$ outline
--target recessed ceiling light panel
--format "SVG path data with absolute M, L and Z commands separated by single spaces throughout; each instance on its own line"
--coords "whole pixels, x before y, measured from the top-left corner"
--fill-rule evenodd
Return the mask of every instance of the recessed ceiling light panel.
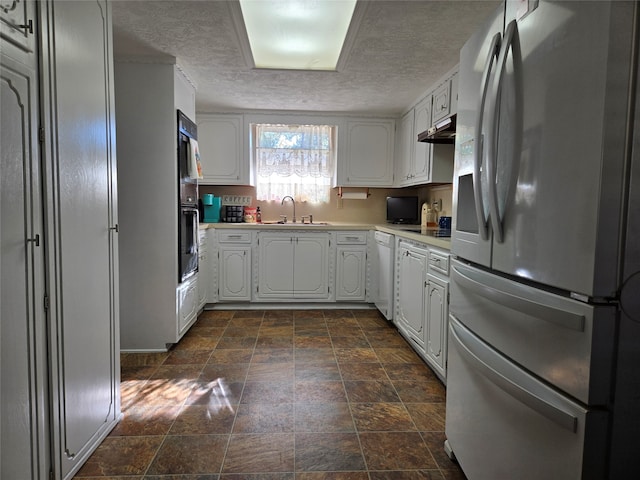
M 239 0 L 256 68 L 318 70 L 335 70 L 356 4 L 356 0 Z

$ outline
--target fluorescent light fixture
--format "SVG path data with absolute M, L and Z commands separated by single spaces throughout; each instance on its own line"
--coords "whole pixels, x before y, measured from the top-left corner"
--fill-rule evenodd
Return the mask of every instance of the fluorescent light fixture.
M 253 57 L 256 68 L 311 70 L 335 70 L 346 36 L 356 4 L 356 0 L 239 0 Z

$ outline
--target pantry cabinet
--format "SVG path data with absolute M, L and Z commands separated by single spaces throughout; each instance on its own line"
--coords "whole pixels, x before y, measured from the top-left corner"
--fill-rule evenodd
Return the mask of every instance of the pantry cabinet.
M 234 231 L 230 230 L 218 233 L 218 252 L 219 286 L 218 299 L 220 302 L 229 301 L 249 301 L 251 300 L 252 236 L 251 232 Z
M 0 351 L 2 355 L 0 363 L 0 479 L 44 479 L 49 468 L 48 405 L 48 370 L 45 298 L 44 238 L 41 187 L 42 176 L 37 135 L 39 123 L 38 96 L 38 65 L 36 37 L 18 26 L 37 21 L 34 2 L 24 2 L 11 9 L 0 9 L 0 26 L 2 34 L 0 41 L 0 204 L 2 211 L 0 218 L 1 262 L 0 275 Z
M 282 299 L 327 301 L 333 298 L 330 282 L 330 266 L 333 262 L 330 252 L 330 233 L 324 232 L 313 233 L 299 232 L 260 232 L 258 241 L 257 285 L 255 295 L 257 300 L 278 300 Z
M 248 132 L 245 133 L 243 115 L 233 114 L 197 114 L 196 120 L 198 131 L 198 141 L 201 159 L 203 177 L 198 183 L 205 185 L 251 185 L 250 166 L 248 152 Z
M 179 304 L 181 299 L 190 298 L 180 294 L 183 290 L 179 273 L 178 255 L 179 221 L 178 212 L 177 109 L 191 119 L 195 119 L 195 90 L 189 79 L 176 64 L 159 61 L 155 63 L 149 59 L 115 58 L 115 100 L 117 124 L 118 191 L 120 196 L 120 227 L 119 231 L 121 284 L 120 289 L 120 314 L 121 346 L 123 351 L 166 351 L 172 344 L 177 343 L 186 331 L 179 312 L 190 307 Z
M 339 138 L 339 146 L 337 160 L 337 176 L 335 184 L 339 186 L 386 187 L 393 187 L 395 121 L 384 119 L 347 119 L 344 130 L 339 132 L 340 138 L 344 134 L 344 139 Z
M 338 232 L 336 235 L 336 277 L 335 284 L 336 288 L 335 297 L 336 301 L 365 301 L 367 291 L 366 287 L 367 277 L 367 232 Z
M 6 308 L 12 309 L 12 328 L 2 327 L 2 392 L 3 412 L 1 478 L 71 478 L 120 419 L 120 409 L 118 225 L 112 48 L 110 3 L 106 1 L 76 2 L 37 2 L 37 14 L 22 23 L 34 26 L 22 32 L 39 40 L 36 52 L 39 73 L 30 80 L 29 95 L 21 98 L 22 117 L 13 118 L 16 96 L 26 94 L 18 79 L 20 69 L 4 62 L 4 54 L 12 55 L 6 44 L 4 17 L 1 49 L 3 58 L 2 115 L 3 275 L 7 266 L 15 267 L 13 282 L 26 280 L 27 295 L 36 295 L 25 306 L 27 312 L 13 304 L 24 300 L 8 295 L 4 288 L 21 289 L 19 285 L 9 286 L 2 281 L 2 314 L 4 323 Z M 4 221 L 23 214 L 5 204 L 5 178 L 14 176 L 16 167 L 21 171 L 29 192 L 15 192 L 30 202 L 22 220 L 26 223 L 21 243 L 5 244 L 5 228 Z M 32 342 L 15 362 L 31 357 L 27 370 L 16 362 L 7 373 L 4 342 L 12 339 Z M 38 109 L 38 122 L 23 130 L 22 147 L 5 158 L 6 148 L 15 146 L 15 138 L 5 145 L 5 128 L 11 136 L 34 120 L 34 109 Z M 5 247 L 22 252 L 21 265 L 5 265 Z M 23 452 L 10 455 L 23 433 L 31 429 L 32 439 Z M 3 14 L 15 7 L 20 10 L 31 2 L 4 2 Z M 27 474 L 23 460 L 37 450 L 38 457 Z M 4 382 L 23 375 L 15 384 L 16 390 L 6 388 Z M 20 159 L 22 164 L 5 169 L 5 161 Z M 4 406 L 20 407 L 6 418 Z M 4 76 L 6 69 L 12 70 L 17 83 Z M 27 327 L 27 338 L 20 334 L 20 324 Z M 30 423 L 23 423 L 26 412 L 32 416 Z M 29 383 L 30 392 L 21 392 L 25 382 Z M 38 384 L 43 375 L 47 376 L 47 385 Z M 5 417 L 13 426 L 5 431 Z M 19 205 L 20 199 L 12 199 L 10 204 Z M 43 275 L 42 258 L 47 262 Z M 33 319 L 43 323 L 29 325 Z

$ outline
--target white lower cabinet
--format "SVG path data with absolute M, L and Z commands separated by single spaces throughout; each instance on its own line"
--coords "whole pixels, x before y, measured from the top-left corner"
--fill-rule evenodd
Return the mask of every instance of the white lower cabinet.
M 251 297 L 251 247 L 240 245 L 235 246 L 227 245 L 222 245 L 219 250 L 219 301 L 249 301 Z
M 400 331 L 409 339 L 416 350 L 424 355 L 425 341 L 425 309 L 426 305 L 425 290 L 428 250 L 400 240 L 397 246 L 397 272 L 396 276 L 397 282 L 396 290 L 397 294 L 395 322 Z
M 330 266 L 331 262 L 330 241 L 331 234 L 327 232 L 310 233 L 296 232 L 260 232 L 258 240 L 257 283 L 255 295 L 256 300 L 286 299 L 327 301 L 332 299 L 330 280 Z
M 207 302 L 209 286 L 209 255 L 207 237 L 207 231 L 202 229 L 199 233 L 199 251 L 198 274 L 197 280 L 198 300 L 198 309 L 203 308 Z
M 336 236 L 336 258 L 335 299 L 338 301 L 365 301 L 367 292 L 367 232 L 339 232 Z
M 251 287 L 252 251 L 253 233 L 249 231 L 235 230 L 218 231 L 218 298 L 219 302 L 230 301 L 251 301 Z
M 400 331 L 409 341 L 413 347 L 442 380 L 446 382 L 446 359 L 449 285 L 448 278 L 448 252 L 403 240 L 398 240 L 396 247 L 396 292 L 395 323 Z
M 343 301 L 364 301 L 366 296 L 365 282 L 366 282 L 366 246 L 337 246 L 336 288 L 336 300 Z
M 442 377 L 446 377 L 446 363 L 448 304 L 449 283 L 431 274 L 427 274 L 426 315 L 426 337 L 425 354 L 429 358 L 430 364 Z
M 199 306 L 198 277 L 197 275 L 184 282 L 178 287 L 177 292 L 178 297 L 177 301 L 178 307 L 178 335 L 182 336 L 195 321 L 197 317 Z
M 209 228 L 207 231 L 207 257 L 206 261 L 207 281 L 206 303 L 217 303 L 219 298 L 218 291 L 218 273 L 219 269 L 218 262 L 218 252 L 217 233 L 215 229 Z

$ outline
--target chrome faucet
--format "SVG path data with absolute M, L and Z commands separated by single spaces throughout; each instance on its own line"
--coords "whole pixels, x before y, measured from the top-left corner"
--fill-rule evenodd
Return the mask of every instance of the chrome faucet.
M 291 196 L 284 196 L 282 200 L 281 205 L 284 205 L 285 200 L 290 198 L 293 205 L 293 215 L 292 222 L 295 223 L 296 223 L 295 203 L 295 201 L 293 197 Z

